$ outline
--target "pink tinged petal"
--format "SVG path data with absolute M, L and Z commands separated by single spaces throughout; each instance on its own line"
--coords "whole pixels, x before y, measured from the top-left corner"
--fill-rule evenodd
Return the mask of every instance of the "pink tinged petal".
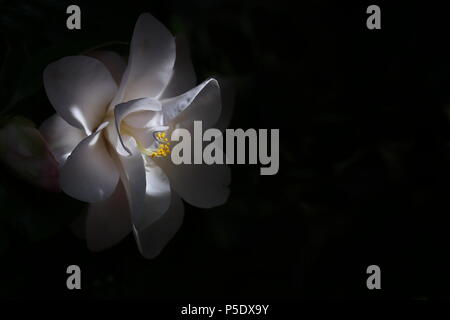
M 64 120 L 59 115 L 55 114 L 42 123 L 39 129 L 49 146 L 50 150 L 58 162 L 61 167 L 75 148 L 87 135 L 81 130 L 70 125 Z
M 122 136 L 121 123 L 124 118 L 133 113 L 143 111 L 161 111 L 161 105 L 159 101 L 155 99 L 149 98 L 142 98 L 133 100 L 117 105 L 114 109 L 115 122 L 115 126 L 119 140 L 123 148 L 131 155 L 131 152 L 124 142 Z
M 162 94 L 160 99 L 174 97 L 180 95 L 189 90 L 195 86 L 197 82 L 195 71 L 191 60 L 189 46 L 187 40 L 183 37 L 176 37 L 176 59 L 173 73 L 169 83 Z
M 121 88 L 119 93 L 115 100 L 115 103 L 146 97 L 158 97 L 164 89 L 169 81 L 172 74 L 175 61 L 175 42 L 174 38 L 166 27 L 148 13 L 144 13 L 139 17 L 135 27 L 130 47 L 130 55 L 127 69 L 121 83 Z
M 105 115 L 106 109 L 108 105 L 114 96 L 117 90 L 117 85 L 105 65 L 98 60 L 87 56 L 69 56 L 61 59 L 48 65 L 44 71 L 44 85 L 49 99 L 58 114 L 71 125 L 85 131 L 87 135 L 91 134 L 101 122 Z
M 79 200 L 92 203 L 106 199 L 114 192 L 119 178 L 119 174 L 116 165 L 112 159 L 106 146 L 102 134 L 102 130 L 109 124 L 106 122 L 100 126 L 96 132 L 86 138 L 76 147 L 60 170 L 60 185 L 64 192 L 73 197 Z
M 231 181 L 231 175 L 229 166 L 217 164 L 209 165 L 204 164 L 200 165 L 186 164 L 174 165 L 170 158 L 155 158 L 154 161 L 162 168 L 169 178 L 171 182 L 172 189 L 191 205 L 202 208 L 210 208 L 224 204 L 227 200 L 230 192 L 228 187 Z
M 122 57 L 116 53 L 111 51 L 104 51 L 100 50 L 98 51 L 94 51 L 90 52 L 86 55 L 94 58 L 101 61 L 107 68 L 111 74 L 117 85 L 119 85 L 123 74 L 126 68 L 126 63 Z
M 100 251 L 108 248 L 118 243 L 131 232 L 132 229 L 128 204 L 124 188 L 122 183 L 118 183 L 116 189 L 110 198 L 90 205 L 87 214 L 85 223 L 86 233 L 86 237 L 88 248 L 92 251 Z
M 174 127 L 193 128 L 193 122 L 196 120 L 201 120 L 205 130 L 216 123 L 221 113 L 221 106 L 220 89 L 218 83 L 215 79 L 209 79 L 187 92 L 179 96 L 162 100 L 162 110 L 164 114 L 165 123 L 170 123 L 174 125 Z
M 142 230 L 133 229 L 139 250 L 144 257 L 148 259 L 151 259 L 157 256 L 161 251 L 174 236 L 182 224 L 184 216 L 184 207 L 180 197 L 173 193 L 172 194 L 170 206 L 164 215 L 155 222 L 146 228 Z

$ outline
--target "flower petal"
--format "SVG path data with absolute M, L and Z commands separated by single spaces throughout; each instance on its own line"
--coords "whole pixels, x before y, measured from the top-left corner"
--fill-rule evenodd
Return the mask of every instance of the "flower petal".
M 105 135 L 106 139 L 115 152 L 121 155 L 126 156 L 124 155 L 129 155 L 129 151 L 125 150 L 124 148 L 117 129 L 115 125 L 109 125 L 105 130 Z
M 88 211 L 86 219 L 86 237 L 88 248 L 93 251 L 100 251 L 108 248 L 116 244 L 123 239 L 126 235 L 130 233 L 132 229 L 129 208 L 124 188 L 122 183 L 118 183 L 115 191 L 110 198 L 90 205 Z
M 147 97 L 157 97 L 163 91 L 170 79 L 173 70 L 175 59 L 175 43 L 174 38 L 166 27 L 148 13 L 140 14 L 135 27 L 130 47 L 130 55 L 127 69 L 122 81 L 118 95 L 115 100 L 115 104 L 125 101 Z
M 146 191 L 144 201 L 144 205 L 143 216 L 138 219 L 140 220 L 134 220 L 133 223 L 138 230 L 145 228 L 160 218 L 169 208 L 171 199 L 171 188 L 169 179 L 162 169 L 155 164 L 150 158 L 146 162 Z
M 88 53 L 87 56 L 89 56 L 99 60 L 105 65 L 111 74 L 117 85 L 119 85 L 123 74 L 126 68 L 126 63 L 122 57 L 113 51 L 108 51 L 99 50 L 93 51 Z
M 185 164 L 175 165 L 170 158 L 154 158 L 154 160 L 164 171 L 170 179 L 172 189 L 180 195 L 185 201 L 194 206 L 204 208 L 210 208 L 224 204 L 227 200 L 229 195 L 229 190 L 228 186 L 231 180 L 230 168 L 226 165 L 214 164 L 210 165 L 202 164 Z
M 154 223 L 140 231 L 135 228 L 133 229 L 138 246 L 141 253 L 145 258 L 150 259 L 156 257 L 172 238 L 181 226 L 184 216 L 184 206 L 179 196 L 172 192 L 171 202 L 170 206 L 166 213 Z
M 82 201 L 89 202 L 95 202 L 103 200 L 107 198 L 114 192 L 119 178 L 119 174 L 117 168 L 110 155 L 101 134 L 103 129 L 109 123 L 103 123 L 96 132 L 86 138 L 75 148 L 62 167 L 60 171 L 60 184 L 64 192 L 73 197 Z
M 61 59 L 48 65 L 44 71 L 44 85 L 49 99 L 58 114 L 71 125 L 85 131 L 88 135 L 95 130 L 100 123 L 105 114 L 108 105 L 116 93 L 117 86 L 105 65 L 96 59 L 85 56 L 69 56 Z
M 144 157 L 137 149 L 136 144 L 132 138 L 125 136 L 125 143 L 131 148 L 131 155 L 117 155 L 121 164 L 121 178 L 126 190 L 131 212 L 131 219 L 133 224 L 138 230 L 142 230 L 158 219 L 168 208 L 170 204 L 170 185 L 169 180 L 165 173 L 150 160 L 144 162 Z
M 139 111 L 128 115 L 124 120 L 126 124 L 135 128 L 146 128 L 159 127 L 163 126 L 163 112 L 147 111 Z
M 117 131 L 118 136 L 123 148 L 131 154 L 131 152 L 124 142 L 122 137 L 121 126 L 121 121 L 126 117 L 131 114 L 135 112 L 146 111 L 161 111 L 161 105 L 159 101 L 155 99 L 149 98 L 140 98 L 142 99 L 137 99 L 129 101 L 125 103 L 122 103 L 116 106 L 114 110 L 115 122 L 115 127 Z
M 70 125 L 58 115 L 54 113 L 54 115 L 45 120 L 41 125 L 39 129 L 49 146 L 50 150 L 58 162 L 61 167 L 75 148 L 87 135 L 81 130 Z
M 221 114 L 218 120 L 214 125 L 218 130 L 224 131 L 229 125 L 231 121 L 234 112 L 235 98 L 236 93 L 234 83 L 231 78 L 222 78 L 218 80 L 220 87 L 220 91 L 222 106 Z
M 175 39 L 176 43 L 176 57 L 174 69 L 172 76 L 169 83 L 162 94 L 160 99 L 174 97 L 180 95 L 189 90 L 195 86 L 197 82 L 195 71 L 191 61 L 190 52 L 189 46 L 187 40 L 183 37 L 178 37 Z
M 130 147 L 131 154 L 127 155 L 117 154 L 118 160 L 120 164 L 119 168 L 121 180 L 125 188 L 130 209 L 132 222 L 137 221 L 141 215 L 145 194 L 146 182 L 146 178 L 144 162 L 142 155 L 137 148 L 136 143 L 133 138 L 124 135 L 124 142 Z
M 176 97 L 161 100 L 162 106 L 162 110 L 164 114 L 165 123 L 170 123 L 177 127 L 186 128 L 188 129 L 193 128 L 193 120 L 201 120 L 205 130 L 216 123 L 221 113 L 221 104 L 220 91 L 218 83 L 215 79 L 208 79 L 196 87 L 185 93 Z

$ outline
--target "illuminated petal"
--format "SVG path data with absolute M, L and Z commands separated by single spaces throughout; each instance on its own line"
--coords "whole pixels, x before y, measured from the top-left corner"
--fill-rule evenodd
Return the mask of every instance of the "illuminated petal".
M 222 131 L 228 128 L 232 118 L 234 110 L 235 98 L 235 89 L 233 81 L 230 79 L 220 79 L 218 80 L 220 87 L 220 92 L 222 105 L 221 113 L 217 123 L 214 124 L 214 127 Z
M 118 136 L 123 148 L 130 153 L 131 152 L 124 142 L 122 136 L 121 122 L 124 118 L 133 113 L 143 111 L 161 111 L 161 105 L 159 101 L 155 99 L 149 98 L 143 98 L 141 99 L 137 99 L 129 101 L 125 103 L 122 103 L 116 106 L 114 110 L 115 122 L 115 127 L 117 131 Z
M 114 104 L 135 99 L 147 97 L 158 97 L 164 89 L 169 81 L 172 74 L 175 60 L 175 42 L 173 37 L 166 27 L 148 13 L 143 13 L 139 18 L 135 27 L 130 47 L 130 54 L 127 69 L 122 80 L 118 94 L 114 100 Z
M 127 116 L 124 120 L 126 124 L 135 128 L 146 128 L 159 127 L 163 126 L 163 113 L 154 111 L 139 111 L 131 114 Z
M 221 102 L 219 85 L 215 79 L 210 79 L 205 81 L 196 87 L 183 94 L 176 97 L 161 100 L 165 123 L 169 123 L 176 127 L 186 128 L 189 129 L 193 127 L 193 122 L 196 120 L 202 120 L 204 130 L 215 124 L 219 118 L 221 111 Z
M 89 202 L 96 202 L 106 199 L 114 192 L 119 178 L 119 174 L 117 168 L 110 155 L 101 134 L 104 127 L 108 122 L 99 127 L 98 131 L 87 137 L 75 148 L 62 167 L 60 171 L 60 185 L 64 192 L 73 197 L 82 201 Z
M 70 125 L 58 115 L 55 114 L 44 121 L 39 129 L 49 146 L 50 150 L 61 167 L 68 157 L 75 148 L 87 135 L 81 130 Z
M 106 109 L 116 92 L 117 86 L 105 65 L 98 60 L 87 56 L 69 56 L 61 59 L 48 65 L 44 71 L 44 85 L 49 99 L 58 114 L 71 125 L 85 131 L 87 135 L 91 134 L 97 127 L 105 116 Z
M 150 158 L 146 162 L 146 192 L 144 200 L 144 208 L 143 216 L 139 218 L 139 220 L 133 222 L 138 230 L 145 228 L 161 217 L 169 208 L 171 199 L 171 191 L 169 179 L 162 169 L 155 164 Z
M 131 155 L 125 156 L 118 155 L 121 166 L 121 178 L 126 190 L 130 207 L 132 223 L 139 230 L 144 229 L 160 217 L 167 209 L 170 203 L 170 184 L 168 179 L 164 172 L 160 168 L 156 166 L 149 160 L 145 162 L 143 156 L 138 150 L 133 138 L 126 137 L 125 142 L 131 149 Z

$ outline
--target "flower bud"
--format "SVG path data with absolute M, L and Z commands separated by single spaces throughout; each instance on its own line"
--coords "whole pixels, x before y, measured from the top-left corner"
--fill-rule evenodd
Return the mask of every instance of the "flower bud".
M 19 117 L 14 117 L 6 122 L 0 129 L 0 159 L 19 176 L 32 184 L 50 191 L 59 191 L 58 174 L 58 164 L 48 147 L 47 143 L 31 121 L 25 118 Z

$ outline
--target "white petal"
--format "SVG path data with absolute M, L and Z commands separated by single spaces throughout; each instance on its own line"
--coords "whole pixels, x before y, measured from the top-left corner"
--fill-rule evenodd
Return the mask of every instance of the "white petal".
M 191 60 L 189 46 L 187 40 L 183 37 L 176 37 L 176 59 L 173 73 L 169 83 L 162 94 L 160 99 L 174 97 L 180 95 L 194 87 L 197 83 L 195 71 Z
M 68 157 L 75 148 L 87 135 L 81 130 L 70 125 L 58 115 L 54 113 L 54 115 L 45 120 L 41 125 L 39 129 L 48 144 L 51 151 L 61 167 Z
M 166 27 L 148 13 L 144 13 L 139 17 L 135 27 L 130 47 L 130 55 L 127 69 L 121 83 L 121 89 L 116 99 L 115 103 L 146 97 L 157 97 L 163 91 L 170 79 L 173 70 L 175 59 L 175 42 L 173 37 Z
M 132 229 L 128 204 L 124 188 L 122 183 L 118 183 L 115 191 L 110 198 L 90 205 L 88 211 L 86 219 L 86 237 L 88 248 L 93 251 L 98 251 L 106 249 L 116 244 L 123 239 L 126 235 L 130 233 Z
M 146 128 L 159 127 L 163 126 L 163 112 L 147 111 L 139 111 L 131 114 L 127 116 L 124 120 L 126 124 L 135 128 Z
M 73 56 L 63 58 L 48 65 L 44 71 L 44 85 L 49 99 L 58 114 L 71 125 L 83 130 L 88 134 L 95 130 L 102 120 L 109 104 L 116 92 L 117 86 L 110 73 L 103 63 L 93 58 L 85 56 Z
M 117 154 L 125 156 L 125 155 L 129 155 L 129 151 L 125 150 L 121 141 L 117 130 L 115 125 L 109 125 L 105 130 L 105 136 L 110 145 Z
M 146 111 L 161 111 L 161 105 L 159 101 L 155 99 L 149 98 L 140 98 L 142 99 L 137 99 L 129 101 L 125 103 L 122 103 L 116 106 L 114 110 L 115 121 L 115 125 L 119 139 L 123 147 L 127 151 L 131 154 L 131 152 L 124 142 L 122 137 L 121 126 L 121 121 L 126 117 L 131 114 L 135 112 Z
M 221 114 L 218 121 L 214 125 L 214 127 L 222 131 L 226 129 L 229 125 L 231 121 L 234 110 L 235 100 L 235 87 L 233 81 L 230 79 L 220 79 L 218 80 L 220 87 L 220 91 L 222 106 Z
M 157 149 L 157 144 L 153 135 L 155 131 L 154 127 L 150 128 L 133 128 L 132 133 L 133 131 L 133 136 L 140 145 L 141 146 L 146 149 L 152 148 Z M 161 128 L 163 129 L 159 131 L 163 131 L 169 127 L 157 127 L 157 129 Z
M 132 154 L 126 156 L 118 155 L 121 165 L 121 177 L 125 187 L 130 207 L 132 223 L 138 230 L 142 230 L 159 218 L 168 208 L 170 203 L 170 185 L 169 180 L 162 170 L 149 160 L 146 164 L 143 157 L 132 142 L 134 139 L 127 137 L 125 138 L 132 141 L 124 141 L 130 147 Z
M 228 186 L 231 180 L 230 168 L 226 165 L 212 164 L 214 165 L 198 164 L 184 164 L 176 165 L 171 161 L 170 156 L 166 158 L 154 158 L 154 160 L 164 171 L 170 179 L 172 189 L 180 195 L 185 201 L 194 206 L 204 208 L 210 208 L 224 204 L 227 200 L 229 195 L 229 190 Z
M 123 74 L 126 68 L 126 63 L 122 57 L 115 52 L 109 51 L 97 50 L 99 51 L 93 51 L 88 53 L 87 56 L 89 56 L 99 60 L 105 65 L 111 74 L 117 85 L 119 85 Z
M 218 83 L 215 79 L 209 79 L 187 92 L 179 96 L 162 100 L 161 100 L 164 117 L 166 123 L 170 123 L 177 127 L 188 128 L 193 128 L 193 120 L 201 120 L 205 130 L 215 124 L 220 116 L 221 110 L 220 90 Z
M 64 192 L 73 197 L 82 201 L 89 202 L 96 202 L 106 199 L 112 194 L 116 187 L 119 178 L 119 174 L 117 168 L 108 151 L 101 133 L 105 123 L 96 132 L 86 138 L 76 147 L 60 170 L 60 184 Z
M 153 224 L 141 231 L 134 229 L 134 232 L 139 249 L 142 255 L 147 259 L 151 259 L 157 256 L 179 229 L 183 221 L 184 215 L 184 207 L 182 201 L 176 194 L 172 193 L 171 202 L 170 207 L 164 215 Z
M 142 155 L 137 148 L 134 139 L 128 136 L 124 136 L 124 142 L 130 147 L 131 154 L 125 155 L 117 154 L 120 165 L 120 172 L 121 180 L 125 188 L 130 209 L 132 222 L 138 221 L 144 206 L 144 201 L 146 185 L 146 176 L 144 162 Z
M 143 229 L 159 219 L 169 208 L 171 199 L 171 191 L 169 179 L 162 169 L 155 164 L 151 159 L 148 159 L 146 169 L 146 192 L 144 202 L 143 216 L 138 218 L 140 219 L 132 222 L 138 230 Z

